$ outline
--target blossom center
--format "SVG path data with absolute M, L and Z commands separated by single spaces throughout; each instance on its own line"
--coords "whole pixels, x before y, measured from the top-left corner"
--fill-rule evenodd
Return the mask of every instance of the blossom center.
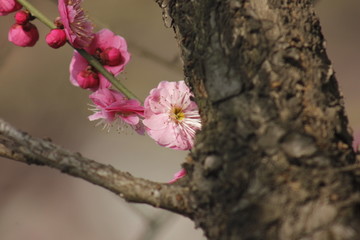
M 184 113 L 182 108 L 180 107 L 175 106 L 173 107 L 172 108 L 170 114 L 171 119 L 172 119 L 177 122 L 179 122 L 183 120 L 184 120 L 185 116 L 185 113 Z

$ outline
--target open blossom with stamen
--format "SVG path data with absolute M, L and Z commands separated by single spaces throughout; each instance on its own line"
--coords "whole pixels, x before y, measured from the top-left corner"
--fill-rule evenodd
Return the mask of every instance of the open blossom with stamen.
M 94 114 L 88 117 L 90 121 L 101 119 L 105 125 L 114 123 L 116 121 L 130 126 L 140 134 L 143 134 L 144 132 L 143 126 L 140 120 L 140 117 L 143 117 L 144 112 L 144 108 L 138 100 L 132 99 L 128 99 L 123 95 L 116 91 L 105 88 L 96 91 L 89 96 L 95 105 Z
M 145 110 L 145 118 L 143 122 L 146 128 L 148 135 L 156 141 L 159 145 L 175 149 L 184 150 L 188 150 L 192 148 L 196 131 L 201 129 L 201 122 L 197 104 L 190 99 L 192 95 L 184 81 L 172 82 L 162 81 L 157 88 L 151 90 L 150 94 L 146 99 L 144 104 Z
M 85 48 L 88 53 L 94 56 L 103 64 L 105 68 L 115 76 L 124 70 L 125 66 L 130 60 L 130 54 L 127 50 L 127 44 L 124 38 L 118 35 L 116 35 L 108 29 L 104 29 L 97 32 L 94 36 L 94 38 L 89 47 Z M 70 80 L 73 85 L 82 87 L 78 82 L 82 81 L 80 73 L 90 68 L 86 59 L 81 56 L 77 51 L 74 51 L 74 54 L 70 64 Z M 109 88 L 111 84 L 104 76 L 100 74 L 94 69 L 92 69 L 93 73 L 98 75 L 99 82 L 97 86 L 92 86 L 89 90 L 95 91 L 99 88 Z
M 60 16 L 61 21 L 63 25 L 67 38 L 72 45 L 76 48 L 83 48 L 89 46 L 92 40 L 93 36 L 93 25 L 88 19 L 84 11 L 80 5 L 83 0 L 58 0 L 58 8 Z

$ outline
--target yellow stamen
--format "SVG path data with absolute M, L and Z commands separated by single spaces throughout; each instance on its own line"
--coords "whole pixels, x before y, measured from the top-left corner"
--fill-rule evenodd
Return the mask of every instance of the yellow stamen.
M 172 106 L 170 117 L 177 122 L 184 120 L 185 116 L 185 115 L 182 108 L 175 106 L 173 108 Z

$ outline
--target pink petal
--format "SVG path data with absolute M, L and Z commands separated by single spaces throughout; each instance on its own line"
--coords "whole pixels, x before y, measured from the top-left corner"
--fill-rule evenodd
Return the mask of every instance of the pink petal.
M 101 89 L 106 88 L 110 88 L 112 85 L 110 81 L 105 78 L 102 74 L 99 74 L 99 78 L 100 82 L 99 87 Z
M 97 112 L 93 114 L 88 117 L 89 120 L 92 121 L 97 120 L 103 118 L 103 116 L 102 112 Z
M 181 170 L 174 174 L 173 180 L 172 178 L 168 183 L 170 184 L 175 182 L 181 178 L 185 176 L 187 175 L 185 174 L 187 174 L 185 169 L 181 169 Z
M 163 114 L 152 115 L 152 116 L 143 120 L 144 125 L 151 130 L 161 130 L 167 127 L 169 121 L 169 117 L 167 113 L 163 113 Z
M 139 118 L 137 115 L 133 114 L 131 115 L 123 116 L 119 116 L 123 121 L 131 125 L 136 125 L 138 124 L 140 119 Z
M 177 143 L 176 138 L 174 131 L 174 127 L 170 124 L 168 124 L 162 129 L 155 129 L 147 130 L 147 132 L 159 145 L 167 147 L 176 149 L 176 144 L 174 143 Z
M 77 76 L 81 71 L 85 70 L 88 65 L 88 62 L 76 51 L 74 51 L 74 53 L 70 63 L 70 82 L 75 86 L 79 86 L 78 82 L 77 81 Z
M 96 33 L 96 34 L 93 41 L 96 46 L 105 49 L 111 47 L 116 44 L 117 39 L 115 38 L 115 34 L 111 31 L 108 29 L 103 29 Z
M 91 94 L 89 97 L 96 105 L 102 108 L 106 108 L 109 105 L 115 101 L 112 90 L 111 90 L 104 88 L 105 89 L 100 89 Z

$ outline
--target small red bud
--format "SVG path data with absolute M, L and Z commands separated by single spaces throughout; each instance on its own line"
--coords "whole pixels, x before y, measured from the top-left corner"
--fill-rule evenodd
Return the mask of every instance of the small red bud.
M 84 70 L 80 72 L 79 72 L 76 79 L 80 87 L 84 89 L 88 89 L 97 88 L 99 85 L 99 79 L 98 74 L 92 71 L 92 70 L 88 68 Z
M 49 46 L 56 49 L 62 46 L 66 43 L 66 35 L 64 30 L 62 29 L 52 29 L 46 36 L 46 41 Z
M 20 11 L 18 11 L 15 15 L 15 17 L 14 17 L 17 24 L 23 25 L 29 22 L 30 18 L 30 16 L 29 12 L 22 10 Z
M 109 47 L 102 52 L 100 53 L 100 57 L 104 65 L 112 66 L 116 66 L 121 64 L 124 60 L 119 50 L 115 48 L 111 47 Z

